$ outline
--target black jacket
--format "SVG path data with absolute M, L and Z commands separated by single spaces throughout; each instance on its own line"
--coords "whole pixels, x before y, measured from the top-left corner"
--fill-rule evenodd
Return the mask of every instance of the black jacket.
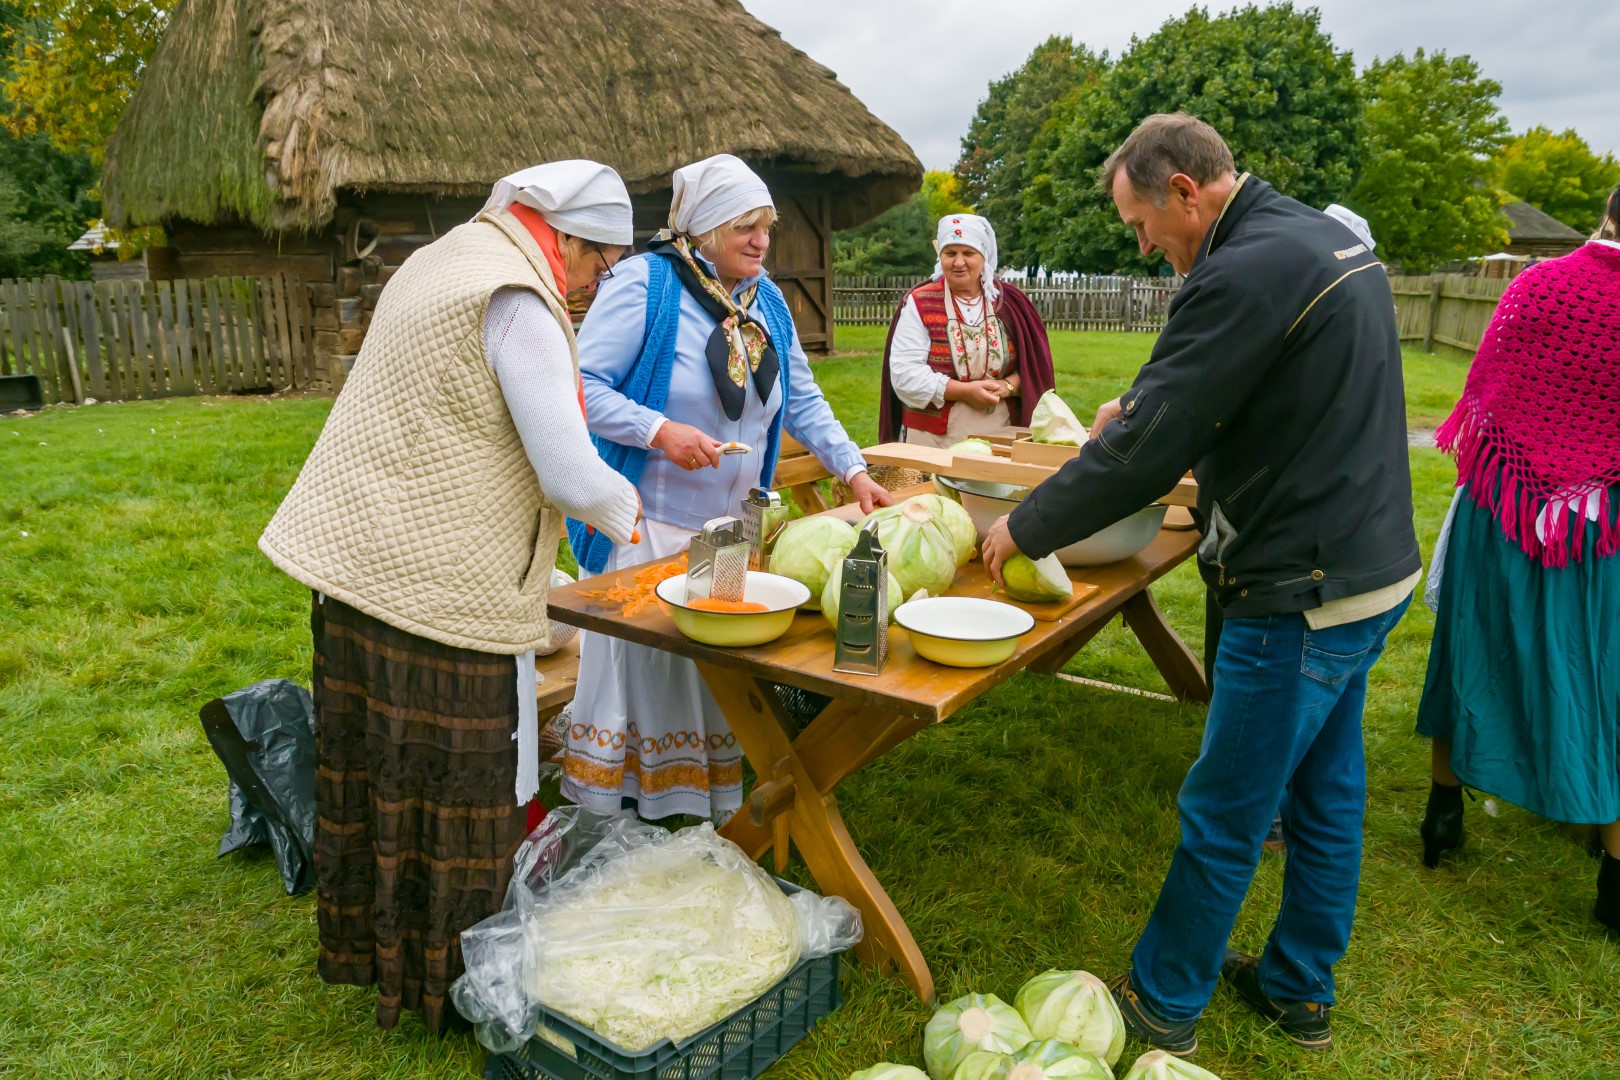
M 1399 582 L 1421 567 L 1414 529 L 1401 363 L 1392 294 L 1382 265 L 1342 224 L 1246 175 L 1207 237 L 1147 362 L 1122 400 L 1124 412 L 1015 510 L 1008 525 L 1022 552 L 1036 558 L 1084 538 L 1163 496 L 1190 467 L 1199 483 L 1200 570 L 1228 618 L 1298 612 Z

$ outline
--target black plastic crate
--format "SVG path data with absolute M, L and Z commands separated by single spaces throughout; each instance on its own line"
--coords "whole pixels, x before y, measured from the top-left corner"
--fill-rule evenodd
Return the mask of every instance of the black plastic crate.
M 561 1014 L 543 1010 L 537 1035 L 515 1053 L 489 1053 L 482 1076 L 489 1080 L 752 1080 L 806 1036 L 820 1020 L 840 1007 L 839 953 L 817 959 L 803 961 L 760 999 L 678 1045 L 666 1039 L 639 1053 L 630 1054 Z

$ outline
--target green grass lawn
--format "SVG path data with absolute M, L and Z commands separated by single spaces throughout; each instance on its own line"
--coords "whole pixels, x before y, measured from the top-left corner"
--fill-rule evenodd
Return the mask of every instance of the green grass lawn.
M 370 991 L 326 986 L 315 976 L 314 898 L 286 898 L 268 855 L 213 857 L 227 818 L 224 775 L 198 728 L 197 708 L 213 696 L 270 676 L 309 681 L 308 593 L 264 562 L 253 542 L 297 471 L 330 408 L 327 400 L 179 399 L 0 418 L 0 1076 L 62 1077 L 471 1077 L 482 1057 L 471 1037 L 433 1038 L 409 1017 L 389 1035 L 375 1029 Z M 1371 788 L 1360 917 L 1341 979 L 1335 1051 L 1319 1057 L 1292 1050 L 1219 991 L 1202 1024 L 1200 1063 L 1225 1077 L 1614 1077 L 1620 1070 L 1620 953 L 1589 917 L 1595 867 L 1557 827 L 1505 806 L 1495 818 L 1470 803 L 1466 852 L 1435 873 L 1418 866 L 1416 828 L 1428 785 L 1426 747 L 1411 732 L 1432 620 L 1419 605 L 1398 629 L 1374 677 L 1366 719 Z M 1123 969 L 1177 839 L 1174 793 L 1198 746 L 1204 710 L 1025 675 L 887 756 L 839 789 L 846 821 L 930 959 L 943 999 L 974 990 L 1010 996 L 1026 978 L 1050 966 L 1080 966 L 1106 976 Z M 777 1078 L 836 1080 L 879 1059 L 918 1062 L 926 1010 L 894 978 L 852 968 L 845 976 L 846 1005 L 773 1070 Z M 1083 416 L 1125 386 L 1151 343 L 1147 336 L 1057 334 L 1059 384 Z M 866 351 L 818 363 L 818 376 L 857 440 L 875 437 L 876 330 L 844 329 L 839 343 Z M 1071 665 L 1072 672 L 1149 689 L 1164 687 L 1131 638 L 1114 625 Z M 1462 360 L 1408 354 L 1412 423 L 1433 425 L 1461 387 Z M 1413 451 L 1418 527 L 1427 547 L 1442 519 L 1453 473 L 1436 451 Z M 1185 566 L 1156 589 L 1169 618 L 1196 651 L 1202 642 L 1200 585 Z M 1237 943 L 1258 948 L 1279 896 L 1282 861 L 1268 856 L 1237 928 Z

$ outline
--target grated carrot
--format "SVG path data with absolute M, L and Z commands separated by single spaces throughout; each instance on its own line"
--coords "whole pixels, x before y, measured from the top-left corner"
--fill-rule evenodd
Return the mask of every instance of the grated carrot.
M 702 597 L 689 600 L 686 606 L 697 611 L 729 613 L 761 613 L 769 610 L 765 604 L 752 601 L 741 600 L 735 601 Z
M 590 600 L 621 604 L 621 615 L 626 618 L 633 617 L 657 601 L 656 588 L 662 581 L 687 572 L 687 556 L 683 554 L 671 562 L 652 565 L 637 571 L 631 584 L 625 584 L 622 578 L 616 576 L 611 586 L 582 593 L 583 597 Z

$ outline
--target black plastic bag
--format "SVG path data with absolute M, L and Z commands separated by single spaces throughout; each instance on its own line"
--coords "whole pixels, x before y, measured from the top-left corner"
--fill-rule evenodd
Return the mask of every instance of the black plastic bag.
M 306 892 L 314 886 L 313 845 L 315 825 L 315 787 L 317 758 L 314 731 L 314 704 L 309 690 L 283 678 L 260 682 L 209 702 L 199 711 L 204 731 L 228 773 L 231 823 L 220 844 L 219 855 L 268 842 L 276 859 L 288 896 Z

